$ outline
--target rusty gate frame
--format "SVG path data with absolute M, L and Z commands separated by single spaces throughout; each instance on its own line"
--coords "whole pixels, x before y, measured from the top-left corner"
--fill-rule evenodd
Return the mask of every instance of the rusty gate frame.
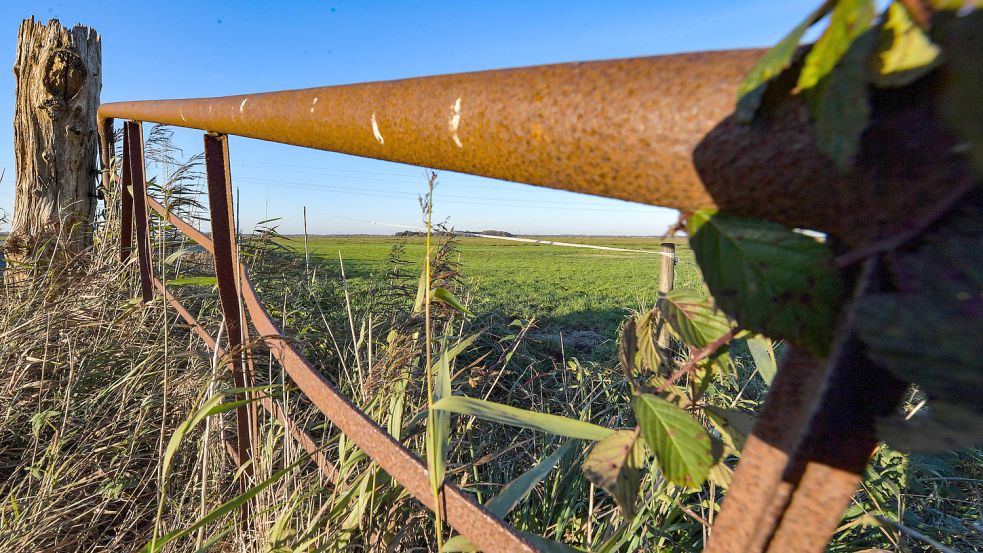
M 299 353 L 273 321 L 235 254 L 226 135 L 234 135 L 675 208 L 684 212 L 710 207 L 825 232 L 845 254 L 841 258 L 858 293 L 864 291 L 874 255 L 953 201 L 955 185 L 972 179 L 964 162 L 949 155 L 957 140 L 934 117 L 931 106 L 938 92 L 935 80 L 875 96 L 864 147 L 855 170 L 844 176 L 817 149 L 807 106 L 801 98 L 766 105 L 760 120 L 744 125 L 733 116 L 736 86 L 764 50 L 734 50 L 523 68 L 204 99 L 104 103 L 99 110 L 103 186 L 109 189 L 114 119 L 124 119 L 121 257 L 130 256 L 129 211 L 135 217 L 143 298 L 149 300 L 155 286 L 212 350 L 219 346 L 152 273 L 146 245 L 147 205 L 215 256 L 223 314 L 246 332 L 249 319 L 278 362 L 320 411 L 430 511 L 435 507 L 425 464 L 344 396 Z M 788 348 L 713 528 L 707 551 L 733 553 L 749 551 L 822 551 L 854 492 L 876 440 L 873 419 L 895 406 L 904 386 L 863 360 L 852 335 L 840 335 L 828 360 Z M 140 125 L 144 121 L 204 130 L 214 241 L 146 196 Z M 449 525 L 486 551 L 534 551 L 532 544 L 448 481 L 441 508 Z M 322 473 L 333 478 L 336 471 L 307 434 L 269 400 L 262 402 L 313 455 Z M 250 454 L 251 414 L 240 410 L 240 463 Z M 233 350 L 236 381 L 249 384 L 248 359 Z

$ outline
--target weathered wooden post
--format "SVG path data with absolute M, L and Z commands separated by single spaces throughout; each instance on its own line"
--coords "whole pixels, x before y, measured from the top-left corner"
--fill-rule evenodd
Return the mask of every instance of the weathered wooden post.
M 16 103 L 14 123 L 15 157 L 15 200 L 11 231 L 5 246 L 6 257 L 13 265 L 31 258 L 40 246 L 47 244 L 58 246 L 50 250 L 69 254 L 86 246 L 91 242 L 93 219 L 96 207 L 96 156 L 98 144 L 96 119 L 101 87 L 101 39 L 93 29 L 80 25 L 67 30 L 54 18 L 44 25 L 32 18 L 20 24 L 16 60 L 13 69 L 16 80 Z M 23 272 L 7 268 L 7 281 L 21 281 Z
M 660 298 L 665 296 L 668 292 L 672 291 L 674 283 L 674 271 L 676 259 L 675 254 L 675 243 L 669 242 L 662 242 L 661 249 L 662 256 L 660 270 L 660 287 L 659 285 Z M 658 341 L 659 346 L 663 349 L 667 349 L 670 344 L 670 340 L 669 329 L 664 324 L 659 332 Z

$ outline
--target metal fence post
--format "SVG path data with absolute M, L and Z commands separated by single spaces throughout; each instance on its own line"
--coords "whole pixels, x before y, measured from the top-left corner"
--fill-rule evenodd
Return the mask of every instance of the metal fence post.
M 149 226 L 142 127 L 142 122 L 128 120 L 125 124 L 125 143 L 128 150 L 127 155 L 129 163 L 129 174 L 132 187 L 132 203 L 135 222 L 141 284 L 142 300 L 149 303 L 153 297 L 152 269 L 149 236 Z M 129 250 L 122 250 L 127 244 L 124 238 L 121 242 L 121 256 Z M 126 201 L 124 192 L 123 209 L 126 210 Z M 120 230 L 125 233 L 125 228 Z M 124 191 L 126 187 L 124 181 Z
M 227 135 L 205 133 L 204 138 L 204 148 L 213 244 L 215 268 L 222 310 L 228 335 L 228 349 L 235 387 L 253 386 L 253 376 L 249 370 L 250 364 L 244 361 L 243 345 L 247 330 L 245 317 L 241 307 L 233 207 Z M 237 449 L 240 465 L 246 465 L 240 484 L 243 491 L 249 487 L 247 478 L 253 475 L 253 467 L 250 463 L 254 433 L 255 413 L 251 405 L 237 407 Z M 237 400 L 247 399 L 248 394 L 237 395 Z
M 130 169 L 129 152 L 128 128 L 124 122 L 123 131 L 122 155 L 120 179 L 120 259 L 123 263 L 128 260 L 132 254 L 133 216 L 133 201 L 131 189 L 132 181 Z

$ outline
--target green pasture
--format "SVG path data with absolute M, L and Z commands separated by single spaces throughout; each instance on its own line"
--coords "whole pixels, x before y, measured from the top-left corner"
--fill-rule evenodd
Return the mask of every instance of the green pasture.
M 591 330 L 610 339 L 630 309 L 652 308 L 658 297 L 661 256 L 652 254 L 598 250 L 524 243 L 482 238 L 458 237 L 458 252 L 462 276 L 471 295 L 472 309 L 479 315 L 493 313 L 506 318 L 539 318 L 542 331 Z M 390 265 L 388 261 L 393 245 L 405 244 L 404 259 L 413 262 L 406 270 L 421 271 L 425 240 L 420 237 L 370 236 L 318 236 L 308 238 L 312 260 L 337 268 L 340 255 L 350 286 L 355 289 L 364 289 L 384 276 Z M 662 240 L 657 237 L 535 237 L 541 239 L 642 250 L 659 251 Z M 684 240 L 676 239 L 678 261 L 674 282 L 675 287 L 702 288 L 702 281 L 691 251 Z M 304 252 L 303 236 L 290 236 L 285 243 L 293 250 Z

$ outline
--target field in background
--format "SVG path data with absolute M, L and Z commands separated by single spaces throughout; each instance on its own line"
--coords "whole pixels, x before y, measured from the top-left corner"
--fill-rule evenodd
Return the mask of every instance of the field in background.
M 618 327 L 630 309 L 651 309 L 658 297 L 661 256 L 642 253 L 610 251 L 514 242 L 486 238 L 458 237 L 462 276 L 473 296 L 472 310 L 479 315 L 493 312 L 505 317 L 526 319 L 537 316 L 540 330 L 545 332 L 594 331 L 607 339 L 614 338 Z M 340 253 L 350 286 L 363 289 L 384 275 L 390 267 L 388 259 L 394 244 L 405 244 L 405 259 L 411 262 L 406 268 L 417 273 L 423 268 L 424 240 L 419 237 L 373 236 L 317 236 L 309 238 L 310 253 L 322 262 L 337 265 Z M 659 251 L 662 240 L 656 237 L 525 237 L 530 238 L 643 250 Z M 674 239 L 679 262 L 676 267 L 675 286 L 702 289 L 702 280 L 692 254 L 684 239 Z M 303 236 L 290 236 L 285 243 L 289 248 L 303 252 L 304 244 Z

